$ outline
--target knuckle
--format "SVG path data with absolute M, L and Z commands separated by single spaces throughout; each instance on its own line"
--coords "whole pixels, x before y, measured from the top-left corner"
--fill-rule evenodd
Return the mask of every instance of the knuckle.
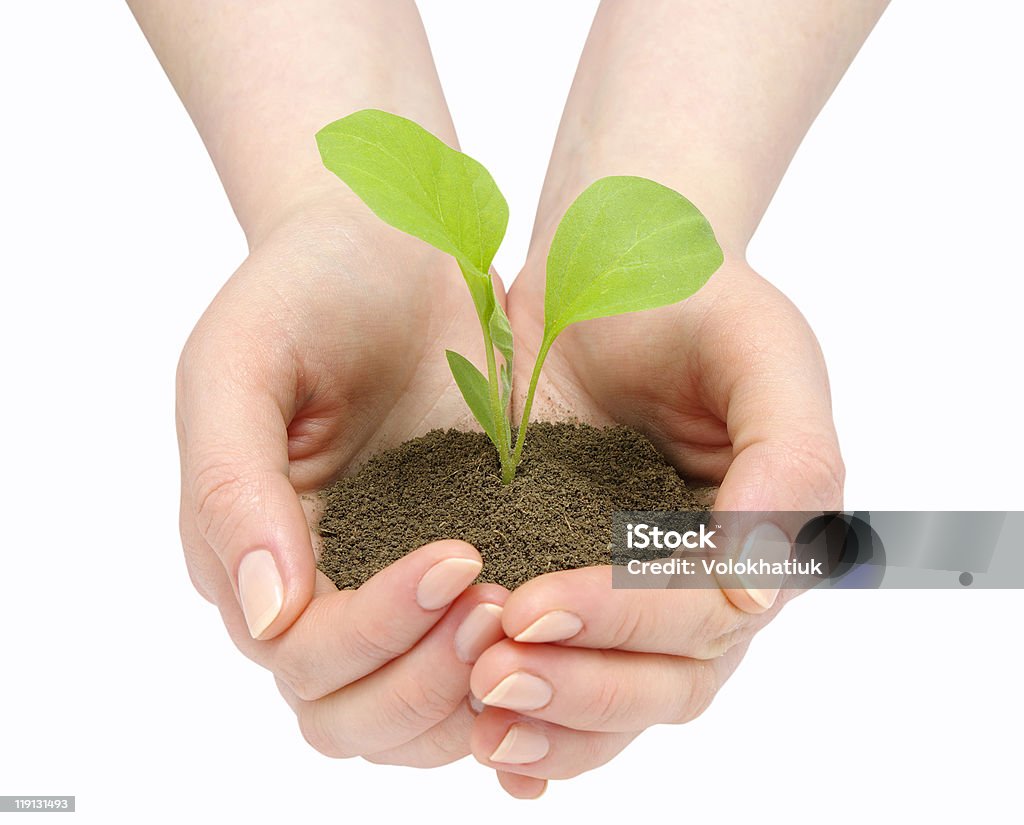
M 300 732 L 305 740 L 314 750 L 327 757 L 340 759 L 349 758 L 357 755 L 326 725 L 323 715 L 311 705 L 300 706 L 297 712 L 297 716 Z
M 569 734 L 578 738 L 577 751 L 574 759 L 564 764 L 558 764 L 552 772 L 543 778 L 558 780 L 573 779 L 598 767 L 608 759 L 603 755 L 602 736 L 587 735 L 586 733 L 573 732 Z
M 700 644 L 694 658 L 700 660 L 710 660 L 719 658 L 729 651 L 733 647 L 737 640 L 737 634 L 733 633 L 728 633 L 707 639 Z
M 347 630 L 347 644 L 352 658 L 358 662 L 366 662 L 383 663 L 396 658 L 404 653 L 406 649 L 381 622 L 367 626 L 366 622 L 356 619 Z
M 349 682 L 339 678 L 329 648 L 311 647 L 289 638 L 286 632 L 273 647 L 270 665 L 277 679 L 285 684 L 297 698 L 305 702 L 314 702 L 345 686 Z M 313 626 L 324 627 L 326 623 L 324 616 L 318 613 L 325 607 L 322 601 L 315 599 L 306 606 L 303 619 Z
M 237 461 L 225 456 L 215 456 L 198 462 L 192 478 L 191 492 L 196 516 L 196 526 L 213 546 L 222 547 L 229 541 L 232 533 L 237 527 L 245 509 L 260 498 L 261 480 L 258 474 L 246 474 L 242 472 Z
M 690 685 L 690 690 L 681 692 L 681 701 L 676 713 L 670 722 L 674 724 L 684 724 L 694 720 L 704 713 L 713 701 L 718 689 L 717 678 L 715 668 L 710 662 L 700 661 L 695 661 L 691 670 Z
M 575 778 L 604 765 L 620 752 L 626 743 L 614 744 L 614 738 L 604 735 L 593 735 L 582 732 L 571 731 L 562 733 L 575 739 L 569 746 L 575 751 L 574 758 L 570 761 L 555 765 L 555 770 L 544 778 L 559 780 Z M 636 735 L 631 733 L 627 736 L 629 742 Z
M 278 677 L 292 692 L 296 697 L 304 702 L 313 702 L 326 696 L 329 691 L 325 690 L 323 683 L 320 679 L 313 677 L 303 668 L 298 668 L 291 662 L 278 662 Z
M 439 766 L 448 764 L 462 758 L 471 752 L 468 727 L 464 728 L 455 725 L 443 724 L 435 726 L 429 733 L 434 756 L 431 760 L 431 766 Z
M 743 637 L 747 615 L 727 600 L 724 594 L 720 594 L 721 604 L 712 609 L 702 611 L 696 636 L 699 640 L 692 655 L 694 659 L 705 660 L 716 659 L 723 655 Z
M 637 601 L 632 599 L 626 599 L 616 617 L 610 635 L 611 643 L 608 647 L 631 649 L 641 637 L 644 613 Z
M 822 502 L 835 502 L 836 506 L 841 501 L 846 477 L 845 465 L 837 443 L 831 437 L 807 435 L 795 442 L 787 452 L 786 459 L 791 467 L 818 497 Z
M 580 711 L 580 724 L 584 730 L 604 730 L 610 727 L 621 713 L 628 716 L 629 710 L 625 692 L 617 679 L 604 679 L 597 684 L 593 693 L 583 705 Z
M 415 738 L 403 746 L 383 752 L 362 755 L 363 759 L 374 764 L 384 764 L 408 767 L 427 768 L 441 767 L 462 758 L 470 753 L 468 726 L 456 724 L 450 716 L 446 721 L 433 727 L 419 738 Z
M 458 704 L 459 698 L 454 699 L 444 691 L 425 682 L 413 679 L 405 679 L 395 687 L 384 709 L 387 724 L 405 730 L 421 732 L 448 717 Z

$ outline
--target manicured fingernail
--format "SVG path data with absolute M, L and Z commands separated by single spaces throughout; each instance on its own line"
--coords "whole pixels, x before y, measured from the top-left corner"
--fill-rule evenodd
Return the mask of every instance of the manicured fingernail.
M 271 625 L 281 611 L 284 599 L 283 583 L 272 553 L 267 550 L 261 549 L 252 551 L 244 556 L 238 567 L 238 588 L 242 609 L 251 635 L 255 640 Z
M 482 562 L 470 559 L 450 558 L 437 563 L 424 574 L 419 583 L 416 596 L 417 603 L 425 610 L 437 610 L 450 604 L 476 577 L 482 568 Z
M 476 714 L 482 713 L 486 706 L 471 692 L 468 695 L 469 705 L 472 711 Z
M 454 644 L 457 657 L 466 664 L 473 664 L 484 650 L 497 642 L 504 637 L 501 623 L 502 607 L 492 603 L 481 603 L 472 609 L 459 626 L 454 637 Z
M 546 681 L 529 673 L 518 671 L 508 676 L 482 698 L 482 702 L 487 705 L 518 711 L 528 711 L 542 708 L 550 702 L 553 692 L 551 685 Z
M 767 609 L 773 605 L 785 578 L 783 573 L 772 572 L 772 565 L 782 564 L 789 560 L 792 547 L 787 535 L 777 526 L 771 523 L 762 523 L 750 531 L 745 538 L 740 555 L 739 561 L 747 565 L 753 565 L 753 572 L 741 575 L 740 579 L 748 594 L 760 607 Z
M 583 623 L 579 616 L 565 610 L 554 610 L 543 615 L 513 638 L 518 642 L 543 643 L 567 640 L 578 634 L 583 627 Z
M 548 739 L 533 727 L 522 724 L 515 724 L 510 727 L 504 738 L 490 757 L 490 761 L 508 764 L 526 764 L 538 761 L 546 756 L 550 747 Z

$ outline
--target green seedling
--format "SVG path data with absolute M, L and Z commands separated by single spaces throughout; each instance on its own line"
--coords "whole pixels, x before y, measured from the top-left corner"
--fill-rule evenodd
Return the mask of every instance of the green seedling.
M 720 266 L 724 258 L 709 223 L 694 205 L 676 191 L 642 177 L 618 176 L 601 178 L 588 187 L 567 210 L 556 231 L 547 257 L 544 328 L 538 355 L 532 371 L 514 444 L 510 416 L 514 351 L 511 325 L 494 292 L 490 268 L 507 228 L 508 206 L 492 177 L 480 163 L 449 146 L 411 120 L 368 108 L 333 122 L 317 133 L 316 140 L 324 165 L 346 183 L 381 220 L 453 256 L 460 267 L 481 323 L 487 376 L 462 355 L 446 351 L 451 372 L 472 413 L 497 449 L 504 483 L 511 483 L 522 457 L 531 407 L 544 360 L 558 335 L 569 326 L 580 321 L 651 309 L 678 302 L 694 294 Z

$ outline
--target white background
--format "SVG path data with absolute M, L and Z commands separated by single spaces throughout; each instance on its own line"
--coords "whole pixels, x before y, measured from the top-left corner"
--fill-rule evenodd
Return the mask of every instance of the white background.
M 507 800 L 488 771 L 470 760 L 429 772 L 327 760 L 307 747 L 268 675 L 234 651 L 215 611 L 191 591 L 176 533 L 177 466 L 173 427 L 173 371 L 179 347 L 205 304 L 245 254 L 244 243 L 202 145 L 127 10 L 118 3 L 10 3 L 0 30 L 2 359 L 3 526 L 0 601 L 0 794 L 77 794 L 80 822 L 237 821 L 261 822 L 372 821 L 610 821 L 656 811 L 680 821 L 935 821 L 1006 821 L 1018 815 L 1022 706 L 1018 592 L 814 592 L 792 604 L 755 642 L 746 661 L 706 715 L 684 728 L 655 728 L 603 770 L 552 787 L 540 803 Z M 1012 3 L 903 2 L 890 9 L 808 136 L 751 247 L 751 262 L 800 305 L 822 340 L 834 384 L 836 416 L 849 471 L 848 504 L 862 509 L 1011 509 L 1022 507 L 1021 302 L 1022 163 L 1020 10 Z M 463 147 L 490 168 L 511 204 L 513 224 L 497 264 L 507 276 L 522 260 L 548 151 L 595 2 L 431 2 L 422 8 Z

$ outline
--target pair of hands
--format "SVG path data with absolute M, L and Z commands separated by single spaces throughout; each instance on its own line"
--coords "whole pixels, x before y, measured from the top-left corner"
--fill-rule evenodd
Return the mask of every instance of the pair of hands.
M 272 671 L 308 742 L 327 755 L 426 767 L 449 763 L 469 753 L 495 770 L 508 793 L 523 798 L 539 796 L 548 780 L 573 776 L 607 762 L 650 724 L 688 721 L 702 712 L 742 658 L 750 639 L 782 606 L 775 593 L 711 590 L 611 590 L 609 568 L 590 568 L 543 575 L 511 593 L 496 585 L 470 585 L 481 565 L 477 550 L 460 541 L 440 541 L 415 550 L 355 591 L 340 591 L 314 567 L 312 493 L 328 484 L 345 467 L 435 427 L 471 427 L 471 419 L 447 369 L 444 349 L 480 355 L 478 324 L 460 274 L 446 257 L 380 224 L 360 207 L 306 206 L 267 235 L 214 300 L 185 346 L 177 376 L 177 420 L 182 463 L 181 529 L 190 575 L 200 593 L 216 605 L 241 652 Z M 599 424 L 623 422 L 646 432 L 682 473 L 719 482 L 719 510 L 816 510 L 840 508 L 844 473 L 832 423 L 826 372 L 814 335 L 793 305 L 740 260 L 729 260 L 691 300 L 661 310 L 580 324 L 563 333 L 549 356 L 536 401 L 537 418 L 570 415 Z M 517 387 L 524 388 L 543 324 L 544 242 L 510 289 L 505 305 L 517 338 Z

